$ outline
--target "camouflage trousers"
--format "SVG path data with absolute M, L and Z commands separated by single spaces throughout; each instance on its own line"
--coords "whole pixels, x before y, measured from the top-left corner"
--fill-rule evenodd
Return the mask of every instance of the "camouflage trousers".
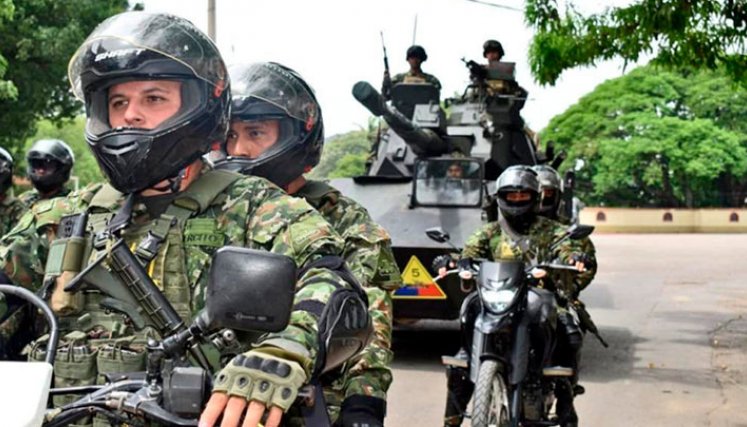
M 349 361 L 328 381 L 323 381 L 325 398 L 332 423 L 338 418 L 342 402 L 345 398 L 355 395 L 372 396 L 386 401 L 386 393 L 393 379 L 390 365 L 393 359 L 393 353 L 391 349 L 393 312 L 393 306 L 391 296 L 389 292 L 376 287 L 365 288 L 369 305 L 369 312 L 371 316 L 374 328 L 374 337 L 371 343 L 358 355 Z

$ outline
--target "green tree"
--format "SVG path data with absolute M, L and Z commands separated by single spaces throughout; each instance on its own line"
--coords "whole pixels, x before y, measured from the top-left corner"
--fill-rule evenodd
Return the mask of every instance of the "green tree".
M 565 8 L 559 8 L 556 0 L 527 0 L 524 19 L 536 31 L 530 48 L 530 66 L 535 79 L 542 84 L 554 84 L 563 71 L 580 66 L 592 66 L 599 61 L 618 57 L 628 62 L 636 62 L 643 55 L 654 55 L 654 63 L 676 69 L 701 68 L 714 70 L 721 67 L 737 81 L 747 85 L 747 58 L 744 41 L 747 36 L 747 3 L 742 0 L 635 0 L 628 6 L 605 9 L 602 13 L 583 15 L 570 0 L 564 3 Z
M 570 154 L 564 166 L 569 167 L 578 158 L 584 159 L 586 166 L 578 172 L 578 191 L 587 203 L 615 206 L 656 206 L 677 207 L 742 206 L 747 192 L 747 126 L 741 118 L 747 113 L 747 90 L 737 85 L 721 71 L 706 71 L 684 75 L 647 66 L 635 70 L 623 77 L 605 82 L 566 111 L 552 120 L 542 133 L 542 140 L 555 141 L 556 145 Z
M 94 27 L 108 17 L 125 10 L 128 5 L 127 0 L 85 0 L 69 1 L 47 0 L 0 0 L 0 144 L 22 158 L 20 151 L 28 137 L 34 135 L 36 123 L 41 119 L 48 119 L 55 122 L 81 114 L 81 105 L 71 94 L 67 77 L 67 64 L 74 52 Z
M 73 150 L 75 157 L 75 164 L 71 175 L 77 177 L 79 186 L 84 186 L 92 182 L 101 182 L 104 180 L 96 161 L 87 145 L 84 137 L 85 117 L 81 116 L 77 116 L 74 120 L 68 120 L 58 123 L 54 123 L 48 120 L 42 120 L 36 125 L 37 130 L 35 134 L 25 142 L 24 153 L 28 150 L 34 142 L 40 139 L 60 139 L 66 142 Z M 25 157 L 21 157 L 17 171 L 21 173 L 26 170 Z
M 360 153 L 358 154 L 346 154 L 338 161 L 336 167 L 328 176 L 329 178 L 352 177 L 363 175 L 365 171 L 366 153 Z
M 368 139 L 369 131 L 361 129 L 343 134 L 330 137 L 325 143 L 322 156 L 319 165 L 310 173 L 310 177 L 317 178 L 329 178 L 354 176 L 363 174 L 365 170 L 365 162 L 369 153 L 370 143 Z

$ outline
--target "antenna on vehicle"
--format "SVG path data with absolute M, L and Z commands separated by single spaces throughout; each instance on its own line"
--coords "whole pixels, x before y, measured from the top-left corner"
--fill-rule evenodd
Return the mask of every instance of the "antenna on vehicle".
M 418 18 L 417 14 L 415 14 L 413 31 L 412 44 L 413 45 L 415 45 L 416 40 L 417 24 L 417 18 Z

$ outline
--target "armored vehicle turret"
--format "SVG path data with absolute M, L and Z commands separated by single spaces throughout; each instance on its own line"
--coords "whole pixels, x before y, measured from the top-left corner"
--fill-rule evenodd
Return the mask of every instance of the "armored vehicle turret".
M 434 280 L 431 264 L 436 256 L 447 253 L 448 248 L 427 238 L 425 230 L 432 227 L 441 227 L 450 233 L 452 242 L 460 248 L 472 233 L 496 212 L 490 198 L 495 180 L 504 169 L 515 164 L 536 164 L 544 160 L 519 113 L 528 95 L 516 82 L 513 76 L 514 64 L 501 62 L 482 65 L 469 61 L 467 65 L 470 71 L 471 82 L 460 97 L 446 99 L 441 105 L 438 89 L 430 84 L 397 84 L 390 88 L 390 104 L 367 82 L 358 82 L 353 86 L 352 95 L 376 117 L 381 117 L 386 125 L 379 133 L 365 175 L 351 179 L 333 179 L 333 185 L 365 206 L 375 220 L 382 224 L 392 236 L 393 249 L 407 286 L 393 294 L 396 319 L 414 318 L 457 319 L 462 301 L 470 290 L 463 288 L 453 274 L 443 281 Z

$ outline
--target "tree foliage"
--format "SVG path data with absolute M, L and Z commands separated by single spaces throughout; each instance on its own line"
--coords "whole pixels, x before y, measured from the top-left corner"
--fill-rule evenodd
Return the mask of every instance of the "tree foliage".
M 569 158 L 563 167 L 571 167 L 576 159 L 585 159 L 585 166 L 578 172 L 579 191 L 587 203 L 615 206 L 684 207 L 742 206 L 747 195 L 747 125 L 742 118 L 747 114 L 747 90 L 736 84 L 722 71 L 706 71 L 685 75 L 647 66 L 635 70 L 623 77 L 605 82 L 561 115 L 555 117 L 543 131 L 542 139 L 555 141 L 557 146 L 569 152 Z
M 643 55 L 654 55 L 654 63 L 675 69 L 704 68 L 714 70 L 722 66 L 735 80 L 747 85 L 747 58 L 745 50 L 745 40 L 747 36 L 747 3 L 742 0 L 634 0 L 629 6 L 606 9 L 603 13 L 585 15 L 579 12 L 571 0 L 564 2 L 564 8 L 558 7 L 557 0 L 526 0 L 525 19 L 536 32 L 530 48 L 530 64 L 534 77 L 542 84 L 554 84 L 564 70 L 580 66 L 592 66 L 599 61 L 619 57 L 628 62 L 635 62 Z
M 68 61 L 87 35 L 101 22 L 108 17 L 125 10 L 128 5 L 127 0 L 85 0 L 69 1 L 47 0 L 0 0 L 0 144 L 22 158 L 21 150 L 27 138 L 34 134 L 36 122 L 40 119 L 48 119 L 55 122 L 80 114 L 81 105 L 71 94 L 67 77 Z
M 365 172 L 365 162 L 368 157 L 371 144 L 370 138 L 377 124 L 376 120 L 372 119 L 369 123 L 369 129 L 353 131 L 343 134 L 330 137 L 325 143 L 323 153 L 320 162 L 309 175 L 311 178 L 328 178 L 349 177 L 361 175 Z

